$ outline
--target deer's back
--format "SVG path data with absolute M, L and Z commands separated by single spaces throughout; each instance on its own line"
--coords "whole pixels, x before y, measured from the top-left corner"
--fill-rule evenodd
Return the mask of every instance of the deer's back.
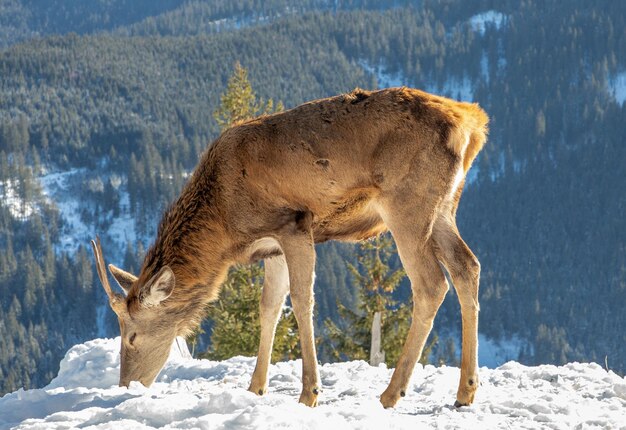
M 232 193 L 233 209 L 237 214 L 250 213 L 244 220 L 255 217 L 254 212 L 266 212 L 281 208 L 311 211 L 314 215 L 316 240 L 339 239 L 360 239 L 380 232 L 384 227 L 373 205 L 376 196 L 397 186 L 410 173 L 419 168 L 425 181 L 446 171 L 460 157 L 448 143 L 452 130 L 460 127 L 468 105 L 405 88 L 396 88 L 371 92 L 357 90 L 348 94 L 310 102 L 285 112 L 255 119 L 229 129 L 216 142 L 222 149 L 226 166 L 220 169 Z

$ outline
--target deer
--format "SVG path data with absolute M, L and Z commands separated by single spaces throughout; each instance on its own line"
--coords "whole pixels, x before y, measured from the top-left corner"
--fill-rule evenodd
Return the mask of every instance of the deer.
M 119 323 L 121 335 L 120 387 L 136 381 L 150 387 L 164 365 L 175 336 L 188 336 L 200 323 L 207 305 L 216 299 L 229 268 L 234 264 L 264 261 L 265 272 L 260 303 L 260 344 L 249 390 L 261 396 L 268 391 L 268 370 L 277 321 L 288 293 L 297 322 L 302 356 L 302 390 L 298 402 L 316 407 L 321 389 L 313 327 L 315 244 L 330 240 L 362 241 L 390 230 L 411 285 L 413 308 L 409 332 L 391 379 L 379 400 L 385 408 L 393 407 L 406 393 L 409 380 L 431 330 L 435 316 L 449 288 L 445 272 L 449 274 L 460 302 L 462 322 L 462 345 L 460 379 L 454 406 L 471 405 L 478 387 L 478 297 L 480 262 L 461 237 L 456 222 L 456 212 L 469 168 L 486 141 L 488 116 L 477 104 L 460 102 L 403 86 L 373 91 L 359 89 L 337 96 L 311 101 L 289 110 L 241 122 L 226 130 L 208 146 L 177 200 L 164 212 L 153 244 L 147 252 L 138 277 L 111 264 L 107 268 L 125 294 L 114 293 L 108 281 L 100 240 L 92 241 L 98 275 Z

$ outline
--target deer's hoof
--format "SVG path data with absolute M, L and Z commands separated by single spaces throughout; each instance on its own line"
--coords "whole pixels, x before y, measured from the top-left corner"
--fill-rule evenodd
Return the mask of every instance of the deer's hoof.
M 267 386 L 256 384 L 252 382 L 247 390 L 261 396 L 268 392 L 267 391 Z
M 454 404 L 455 407 L 458 408 L 462 406 L 468 406 L 472 404 L 474 400 L 475 394 L 475 389 L 471 390 L 459 390 L 457 394 L 457 398 Z
M 455 400 L 454 405 L 455 408 L 459 408 L 463 406 L 468 406 L 467 404 L 463 404 L 457 400 Z
M 468 406 L 473 403 L 478 386 L 478 377 L 474 376 L 469 378 L 465 381 L 462 380 L 460 384 L 457 392 L 457 396 L 456 400 L 454 404 L 455 407 Z
M 457 395 L 457 399 L 456 399 L 454 404 L 455 408 L 457 408 L 465 406 L 469 406 L 473 403 L 474 399 L 474 395 L 473 393 L 470 395 L 468 395 L 463 398 L 462 397 Z
M 399 399 L 405 395 L 405 390 L 399 391 L 390 391 L 387 388 L 380 397 L 380 401 L 384 408 L 394 408 L 397 403 Z
M 303 390 L 299 399 L 299 402 L 307 406 L 312 407 L 316 407 L 318 403 L 318 399 L 319 389 L 314 387 L 313 389 L 309 389 Z

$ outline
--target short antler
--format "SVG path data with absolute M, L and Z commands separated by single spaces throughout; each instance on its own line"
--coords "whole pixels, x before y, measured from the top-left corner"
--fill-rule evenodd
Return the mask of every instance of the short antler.
M 114 312 L 119 315 L 121 312 L 125 311 L 125 302 L 124 298 L 121 294 L 117 294 L 113 292 L 109 283 L 106 271 L 100 240 L 98 236 L 96 236 L 96 241 L 92 240 L 91 243 L 96 261 L 96 266 L 99 278 L 104 289 L 109 299 L 110 305 Z

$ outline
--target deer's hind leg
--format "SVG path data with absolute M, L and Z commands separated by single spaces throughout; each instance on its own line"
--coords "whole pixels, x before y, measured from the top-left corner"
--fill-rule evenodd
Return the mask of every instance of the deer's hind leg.
M 396 243 L 401 261 L 411 282 L 413 302 L 412 321 L 406 341 L 388 387 L 381 395 L 380 400 L 384 407 L 393 407 L 406 393 L 407 386 L 415 365 L 421 355 L 428 336 L 432 328 L 434 318 L 448 290 L 448 284 L 434 252 L 431 236 L 434 215 L 438 205 L 436 199 L 432 201 L 430 206 L 421 198 L 422 212 L 413 205 L 408 205 L 404 198 L 395 202 L 383 202 L 381 214 Z
M 472 403 L 479 383 L 478 376 L 478 315 L 479 311 L 478 294 L 480 271 L 480 265 L 478 260 L 459 234 L 456 223 L 452 217 L 441 217 L 435 224 L 433 231 L 433 238 L 436 244 L 435 248 L 438 259 L 443 263 L 451 277 L 460 303 L 462 316 L 462 342 L 461 375 L 455 406 L 464 406 Z
M 259 395 L 263 395 L 267 390 L 267 379 L 268 369 L 271 358 L 273 344 L 276 326 L 289 288 L 289 274 L 287 264 L 284 255 L 280 255 L 275 257 L 266 258 L 264 262 L 265 268 L 265 273 L 260 305 L 260 321 L 261 329 L 260 342 L 256 365 L 255 369 L 253 373 L 249 390 Z

